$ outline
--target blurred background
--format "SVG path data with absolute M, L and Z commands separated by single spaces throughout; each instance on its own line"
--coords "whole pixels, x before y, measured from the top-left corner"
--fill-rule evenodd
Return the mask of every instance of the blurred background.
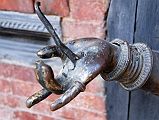
M 86 91 L 77 96 L 74 100 L 64 107 L 54 112 L 50 112 L 50 104 L 60 96 L 54 95 L 50 96 L 45 100 L 36 105 L 30 109 L 25 106 L 25 102 L 28 97 L 37 91 L 41 89 L 41 86 L 37 83 L 34 72 L 34 62 L 38 59 L 35 53 L 41 48 L 47 45 L 54 44 L 47 31 L 38 18 L 35 14 L 34 8 L 34 4 L 35 0 L 0 0 L 0 120 L 68 120 L 106 120 L 107 116 L 105 102 L 106 95 L 103 80 L 99 77 L 92 81 L 87 87 Z M 105 18 L 108 6 L 108 0 L 37 0 L 41 1 L 41 5 L 42 10 L 55 28 L 58 34 L 63 41 L 66 42 L 74 39 L 86 37 L 95 37 L 105 39 L 106 34 L 105 25 Z M 60 59 L 53 59 L 44 61 L 51 65 L 56 76 L 61 66 Z

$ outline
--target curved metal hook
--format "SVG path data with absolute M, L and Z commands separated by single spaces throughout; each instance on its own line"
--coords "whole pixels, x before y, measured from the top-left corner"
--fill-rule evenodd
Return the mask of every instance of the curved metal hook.
M 35 4 L 35 8 L 36 14 L 37 14 L 39 18 L 45 26 L 46 28 L 49 32 L 53 38 L 55 42 L 56 45 L 59 46 L 60 50 L 73 62 L 74 66 L 75 66 L 77 60 L 81 58 L 74 53 L 66 46 L 62 43 L 60 39 L 56 33 L 52 25 L 51 24 L 44 15 L 41 10 L 39 6 L 40 6 L 40 2 L 37 1 Z

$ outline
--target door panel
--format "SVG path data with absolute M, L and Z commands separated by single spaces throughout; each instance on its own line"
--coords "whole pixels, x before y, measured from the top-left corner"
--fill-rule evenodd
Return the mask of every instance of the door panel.
M 134 33 L 134 28 L 135 18 L 136 4 L 136 0 L 111 0 L 110 7 L 108 15 L 107 28 L 108 26 L 108 40 L 112 40 L 116 38 L 120 38 L 121 39 L 126 40 L 130 43 L 133 43 Z M 121 87 L 119 84 L 120 83 L 112 82 L 106 82 L 107 92 L 107 98 L 106 103 L 107 109 L 108 115 L 107 113 L 108 119 L 109 120 L 127 120 L 128 116 L 129 97 L 130 93 L 122 88 Z
M 148 44 L 151 48 L 155 50 L 159 50 L 159 0 L 138 0 L 137 14 L 135 32 L 135 42 L 143 42 Z M 159 97 L 145 92 L 142 90 L 135 90 L 137 91 L 133 91 L 131 95 L 130 108 L 130 119 L 128 120 L 159 120 L 159 113 L 158 115 L 159 107 Z

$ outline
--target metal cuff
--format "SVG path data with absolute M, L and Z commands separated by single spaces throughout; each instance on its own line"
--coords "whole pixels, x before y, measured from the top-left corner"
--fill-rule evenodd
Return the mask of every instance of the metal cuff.
M 130 58 L 130 49 L 128 43 L 119 39 L 114 39 L 116 40 L 111 41 L 111 43 L 120 47 L 121 49 L 121 51 L 119 57 L 118 62 L 115 68 L 109 73 L 102 73 L 101 76 L 104 80 L 109 81 L 115 80 L 122 74 L 123 74 L 128 66 L 128 65 Z
M 110 81 L 114 80 L 118 81 L 123 88 L 127 90 L 133 90 L 142 87 L 149 77 L 152 69 L 153 63 L 152 51 L 151 50 L 148 46 L 143 43 L 138 43 L 131 45 L 130 46 L 127 42 L 117 39 L 116 39 L 111 42 L 111 43 L 120 47 L 121 49 L 117 64 L 115 68 L 109 73 L 102 73 L 101 75 L 104 80 Z
M 123 88 L 130 91 L 130 90 L 134 90 L 138 88 L 140 88 L 145 84 L 149 77 L 152 69 L 153 63 L 152 51 L 151 50 L 148 46 L 143 43 L 136 43 L 131 46 L 130 55 L 131 53 L 131 63 L 130 61 L 129 66 L 125 72 L 125 76 L 124 74 L 118 79 L 119 81 L 122 80 L 121 83 L 120 83 Z

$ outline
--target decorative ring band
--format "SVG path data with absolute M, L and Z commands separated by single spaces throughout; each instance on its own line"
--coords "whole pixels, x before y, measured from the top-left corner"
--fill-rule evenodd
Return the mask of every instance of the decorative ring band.
M 116 39 L 110 42 L 115 45 L 120 46 L 121 50 L 121 51 L 118 62 L 115 68 L 109 73 L 103 73 L 101 74 L 102 78 L 108 81 L 110 81 L 114 80 L 120 76 L 126 69 L 128 66 L 129 61 L 130 57 L 130 52 L 128 43 L 119 39 Z
M 140 66 L 141 69 L 137 71 L 140 71 L 140 73 L 137 77 L 133 82 L 124 84 L 125 83 L 120 83 L 123 88 L 129 91 L 134 90 L 143 86 L 148 79 L 150 75 L 152 69 L 153 63 L 153 61 L 152 52 L 148 46 L 143 43 L 138 43 L 131 45 L 135 47 L 136 47 L 136 48 L 139 53 L 140 57 L 142 57 L 143 60 L 139 63 L 141 67 Z

